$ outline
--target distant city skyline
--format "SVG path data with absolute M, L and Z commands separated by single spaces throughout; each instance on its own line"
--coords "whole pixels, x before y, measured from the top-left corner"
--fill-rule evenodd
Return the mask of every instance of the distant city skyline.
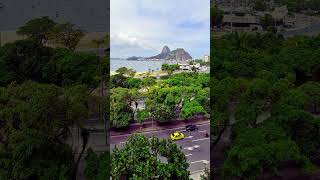
M 143 0 L 111 0 L 111 20 L 110 24 L 111 38 L 111 58 L 126 58 L 130 56 L 139 56 L 146 57 L 153 56 L 160 53 L 164 45 L 166 45 L 172 50 L 179 48 L 184 48 L 194 58 L 203 58 L 204 55 L 210 53 L 210 0 L 174 0 L 176 1 L 168 0 L 157 1 Z

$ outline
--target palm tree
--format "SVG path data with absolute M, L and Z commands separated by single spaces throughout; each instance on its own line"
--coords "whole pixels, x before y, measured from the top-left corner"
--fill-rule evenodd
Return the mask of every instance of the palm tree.
M 238 33 L 239 32 L 234 32 L 227 36 L 227 38 L 236 49 L 247 49 L 252 45 L 251 43 L 253 38 L 252 34 L 250 34 L 246 32 L 242 32 Z

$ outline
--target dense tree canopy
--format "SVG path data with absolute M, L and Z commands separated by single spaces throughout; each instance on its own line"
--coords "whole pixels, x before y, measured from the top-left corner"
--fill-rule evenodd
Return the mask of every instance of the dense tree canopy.
M 40 18 L 36 18 L 29 21 L 24 25 L 19 28 L 17 32 L 20 35 L 26 36 L 30 39 L 34 41 L 39 45 L 42 45 L 46 43 L 49 39 L 49 38 L 51 31 L 57 23 L 52 20 L 48 17 L 42 17 Z
M 90 111 L 88 103 L 90 99 L 95 101 L 90 94 L 101 79 L 98 69 L 100 64 L 103 73 L 107 74 L 108 61 L 106 57 L 100 61 L 96 55 L 76 52 L 73 51 L 83 34 L 69 23 L 63 24 L 58 24 L 46 17 L 29 20 L 25 25 L 19 28 L 18 33 L 26 38 L 0 46 L 0 168 L 0 179 L 75 179 L 78 166 L 83 150 L 75 161 L 72 147 L 66 141 L 71 135 L 71 129 L 74 124 L 80 127 L 84 150 L 88 141 L 88 132 L 83 126 L 83 121 L 87 119 Z M 62 48 L 53 48 L 50 44 L 53 40 L 64 45 L 68 49 Z
M 61 86 L 67 86 L 81 83 L 94 88 L 98 83 L 98 72 L 99 60 L 95 55 L 70 51 L 65 49 L 55 49 L 43 46 L 39 46 L 33 41 L 28 39 L 18 41 L 5 45 L 0 52 L 0 73 L 2 75 L 0 78 L 0 85 L 5 86 L 14 81 L 20 83 L 27 80 L 32 80 L 45 83 L 52 83 Z
M 210 15 L 211 23 L 213 27 L 216 26 L 220 26 L 222 22 L 223 18 L 223 13 L 225 13 L 216 6 L 214 6 L 210 8 Z
M 111 177 L 114 179 L 153 179 L 157 177 L 157 179 L 162 179 L 177 180 L 175 179 L 188 180 L 189 178 L 190 172 L 187 170 L 189 165 L 184 154 L 178 146 L 174 143 L 170 141 L 164 139 L 160 139 L 153 137 L 149 139 L 143 135 L 134 134 L 130 137 L 124 147 L 120 149 L 116 148 L 115 149 L 112 154 L 111 165 Z M 167 162 L 162 162 L 159 157 L 165 158 Z
M 76 29 L 74 25 L 70 23 L 64 23 L 62 24 L 58 24 L 51 30 L 49 39 L 55 43 L 63 45 L 64 47 L 69 49 L 70 50 L 75 50 L 76 47 L 81 39 L 85 34 L 81 29 Z
M 125 88 L 116 88 L 111 90 L 110 103 L 110 111 L 111 125 L 118 128 L 127 127 L 133 119 L 133 110 L 131 107 L 132 98 L 130 95 L 130 90 Z
M 297 36 L 286 40 L 275 34 L 268 33 L 264 34 L 232 33 L 219 38 L 213 38 L 212 49 L 213 55 L 211 79 L 211 105 L 213 121 L 211 124 L 213 149 L 218 145 L 224 132 L 231 129 L 230 139 L 231 143 L 226 154 L 223 170 L 224 176 L 242 178 L 246 177 L 255 178 L 261 174 L 268 172 L 277 176 L 279 163 L 286 161 L 293 161 L 308 171 L 314 168 L 310 161 L 319 158 L 319 133 L 319 119 L 314 115 L 318 113 L 319 84 L 318 69 L 320 62 L 318 56 L 320 52 L 319 36 L 311 37 Z
M 79 86 L 70 88 L 65 90 L 54 85 L 40 84 L 28 81 L 20 85 L 13 84 L 5 88 L 1 88 L 0 97 L 0 120 L 1 124 L 0 131 L 0 162 L 1 166 L 0 179 L 35 179 L 42 178 L 57 179 L 62 178 L 69 179 L 72 175 L 75 167 L 73 159 L 72 150 L 68 145 L 64 143 L 70 132 L 69 127 L 75 123 L 80 125 L 82 120 L 86 117 L 87 106 L 86 104 L 88 96 L 86 88 Z
M 209 87 L 209 83 L 210 79 L 209 74 L 203 73 L 177 73 L 161 79 L 157 79 L 153 77 L 147 76 L 143 78 L 128 77 L 123 74 L 127 72 L 127 68 L 120 68 L 117 74 L 111 76 L 111 88 L 114 95 L 111 95 L 111 106 L 112 106 L 111 121 L 113 126 L 118 128 L 127 127 L 133 120 L 134 114 L 137 113 L 137 119 L 142 125 L 143 121 L 142 119 L 151 118 L 162 124 L 180 117 L 187 119 L 199 114 L 209 114 L 210 110 Z M 134 108 L 138 100 L 145 103 L 145 109 L 140 111 Z M 120 100 L 115 100 L 116 96 Z

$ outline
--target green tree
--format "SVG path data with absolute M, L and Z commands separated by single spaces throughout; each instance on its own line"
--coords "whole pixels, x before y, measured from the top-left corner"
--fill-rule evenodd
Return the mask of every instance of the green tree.
M 47 63 L 50 57 L 53 53 L 53 50 L 51 48 L 43 47 L 38 47 L 35 41 L 29 40 L 21 40 L 13 43 L 7 44 L 3 47 L 3 52 L 0 57 L 0 61 L 3 66 L 0 67 L 5 75 L 0 79 L 2 79 L 1 86 L 5 86 L 13 81 L 22 82 L 26 80 L 33 79 L 31 80 L 41 81 L 42 72 L 43 64 Z
M 213 59 L 210 88 L 211 114 L 212 121 L 210 125 L 211 131 L 211 150 L 222 144 L 231 143 L 224 157 L 223 173 L 226 178 L 238 178 L 253 179 L 270 173 L 274 175 L 280 174 L 283 169 L 278 169 L 279 164 L 283 162 L 294 162 L 301 167 L 301 173 L 310 173 L 314 166 L 310 162 L 319 156 L 319 119 L 310 113 L 315 113 L 318 105 L 318 82 L 314 81 L 318 70 L 318 48 L 319 38 L 313 37 L 298 36 L 287 39 L 272 33 L 252 34 L 248 37 L 232 34 L 216 37 L 212 41 L 211 52 L 217 52 L 212 55 Z M 231 129 L 231 133 L 223 133 Z
M 255 0 L 254 5 L 254 9 L 258 11 L 266 11 L 267 7 L 267 5 L 265 1 L 261 0 Z
M 43 178 L 56 179 L 69 179 L 75 176 L 77 162 L 74 161 L 71 147 L 64 142 L 71 133 L 69 128 L 74 124 L 81 126 L 81 121 L 87 117 L 86 111 L 87 90 L 79 86 L 65 90 L 54 85 L 40 84 L 28 81 L 20 85 L 12 84 L 6 88 L 1 88 L 0 95 L 0 117 L 1 121 L 0 134 L 0 162 L 4 170 L 0 174 L 0 179 L 39 179 Z
M 138 78 L 129 77 L 129 79 L 128 77 L 124 83 L 124 86 L 129 89 L 136 88 L 140 88 L 141 84 L 142 84 L 142 80 Z
M 85 33 L 81 30 L 80 29 L 76 29 L 74 25 L 70 23 L 65 23 L 61 24 L 58 24 L 51 30 L 50 39 L 54 42 L 62 45 L 70 50 L 74 51 L 80 40 L 84 37 Z
M 273 26 L 273 21 L 274 21 L 272 17 L 273 16 L 269 14 L 265 14 L 265 16 L 261 17 L 260 21 L 261 21 L 263 28 L 266 30 L 271 27 Z
M 55 22 L 48 17 L 44 16 L 46 17 L 36 18 L 29 21 L 24 25 L 20 27 L 19 28 L 17 32 L 20 35 L 26 36 L 31 39 L 35 41 L 38 45 L 42 45 L 46 43 L 49 39 L 49 34 L 56 24 Z
M 161 140 L 155 137 L 149 139 L 142 135 L 135 134 L 129 137 L 128 141 L 122 149 L 115 148 L 112 154 L 111 175 L 113 179 L 152 179 L 156 177 L 160 179 L 168 179 L 172 180 L 177 179 L 189 179 L 190 172 L 187 170 L 189 165 L 186 160 L 186 158 L 181 149 L 177 147 L 177 145 L 170 141 L 163 139 Z M 167 163 L 162 163 L 158 158 L 159 155 L 167 159 Z
M 180 66 L 177 64 L 170 64 L 172 65 L 168 64 L 162 64 L 161 69 L 162 71 L 166 71 L 167 72 L 169 76 L 173 74 L 172 73 L 176 70 L 178 70 Z
M 118 69 L 115 71 L 119 74 L 123 75 L 127 73 L 128 72 L 128 68 L 124 67 L 122 67 Z
M 124 88 L 115 88 L 111 90 L 110 103 L 110 122 L 113 127 L 120 128 L 127 127 L 133 119 L 133 110 L 131 107 L 132 98 L 128 89 Z
M 306 109 L 309 110 L 313 113 L 318 113 L 320 110 L 319 111 L 320 101 L 320 83 L 316 82 L 307 82 L 298 88 L 306 95 L 307 101 L 307 105 L 306 106 L 310 109 Z
M 142 127 L 145 120 L 147 118 L 150 116 L 149 112 L 146 110 L 138 110 L 137 113 L 137 119 L 140 124 L 141 124 L 141 128 Z
M 126 84 L 126 82 L 128 78 L 123 75 L 124 74 L 114 74 L 116 75 L 112 75 L 110 79 L 111 85 L 111 90 L 112 88 L 123 87 L 123 88 L 127 87 Z
M 143 88 L 146 88 L 149 92 L 150 87 L 156 84 L 156 79 L 152 77 L 146 77 L 142 79 L 142 83 L 141 84 Z
M 217 26 L 221 25 L 223 18 L 223 14 L 225 13 L 216 6 L 213 7 L 211 7 L 210 10 L 210 16 L 211 22 L 213 26 Z
M 194 100 L 185 102 L 184 103 L 181 110 L 181 116 L 186 119 L 190 118 L 200 113 L 206 113 L 205 109 L 197 102 L 197 101 Z
M 164 123 L 169 121 L 177 117 L 178 112 L 177 111 L 182 102 L 182 91 L 180 91 L 184 88 L 178 87 L 172 87 L 170 88 L 152 89 L 149 93 L 145 102 L 146 104 L 146 109 L 151 113 L 151 117 L 155 119 L 156 121 L 160 123 Z
M 100 75 L 98 70 L 99 68 L 99 59 L 96 55 L 79 52 L 75 52 L 69 51 L 65 49 L 56 49 L 55 54 L 50 62 L 46 64 L 43 68 L 42 77 L 47 81 L 57 84 L 61 86 L 67 86 L 78 83 L 85 84 L 94 89 L 98 84 L 100 79 L 99 77 Z
M 110 153 L 108 152 L 104 152 L 99 155 L 99 157 L 90 147 L 87 151 L 86 161 L 85 172 L 84 170 L 85 176 L 88 180 L 102 180 L 109 179 L 110 177 Z

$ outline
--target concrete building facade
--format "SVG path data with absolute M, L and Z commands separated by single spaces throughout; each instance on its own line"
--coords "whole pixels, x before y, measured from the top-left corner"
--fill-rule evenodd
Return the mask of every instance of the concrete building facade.
M 204 55 L 204 60 L 203 58 L 204 62 L 209 62 L 210 60 L 210 56 L 208 55 Z

